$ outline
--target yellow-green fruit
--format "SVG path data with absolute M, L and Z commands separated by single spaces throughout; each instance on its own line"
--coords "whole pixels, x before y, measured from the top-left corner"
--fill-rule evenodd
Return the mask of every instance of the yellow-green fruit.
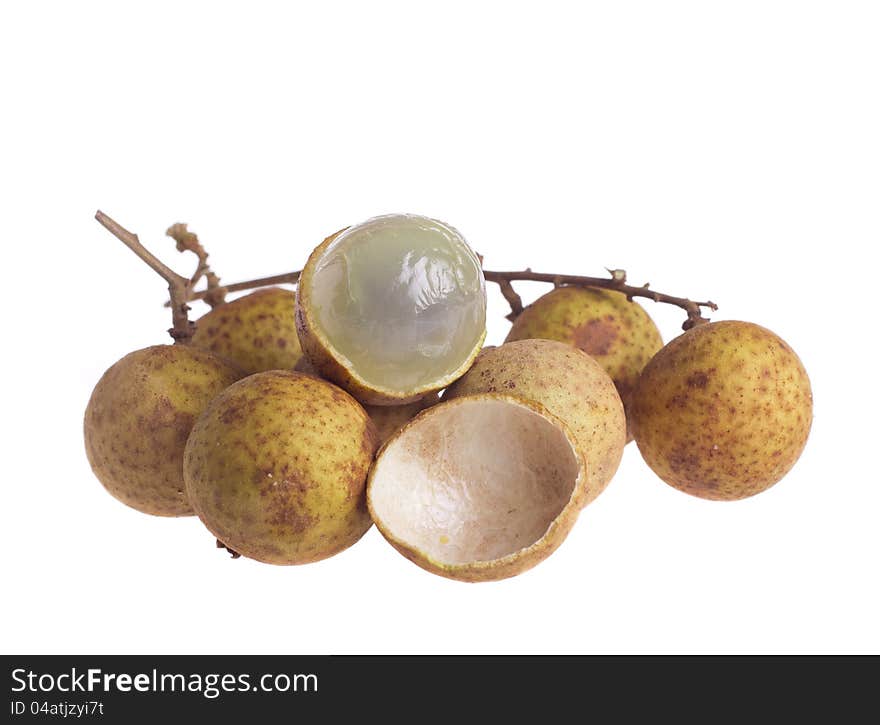
M 697 326 L 669 343 L 645 368 L 633 397 L 633 420 L 636 443 L 648 465 L 667 483 L 690 494 L 709 499 L 734 500 L 757 494 L 780 480 L 796 462 L 805 446 L 812 420 L 812 394 L 808 376 L 798 356 L 782 339 L 767 329 L 748 322 L 724 321 Z
M 187 444 L 184 461 L 185 482 L 192 506 L 204 524 L 226 546 L 244 556 L 272 564 L 302 564 L 330 557 L 355 543 L 372 525 L 365 500 L 365 482 L 379 440 L 374 425 L 358 402 L 336 386 L 317 377 L 289 371 L 269 371 L 251 375 L 220 394 L 197 421 Z
M 622 292 L 567 286 L 563 286 L 548 293 L 524 309 L 514 322 L 506 341 L 536 338 L 550 339 L 574 345 L 593 357 L 611 376 L 623 401 L 629 419 L 630 397 L 643 368 L 663 345 L 661 335 L 654 322 L 639 304 L 629 301 Z
M 293 368 L 302 355 L 295 322 L 295 292 L 280 288 L 268 288 L 257 291 L 213 309 L 198 320 L 192 344 L 232 360 L 248 374 L 269 370 Z
M 112 495 L 124 503 L 142 512 L 164 516 L 192 515 L 193 511 L 186 496 L 182 470 L 184 449 L 189 434 L 197 417 L 215 396 L 242 376 L 242 372 L 229 362 L 203 350 L 180 344 L 154 346 L 128 354 L 108 369 L 95 387 L 85 412 L 84 429 L 86 453 L 95 475 Z
M 610 377 L 594 359 L 576 348 L 556 341 L 534 339 L 510 342 L 481 352 L 468 372 L 444 393 L 444 400 L 479 393 L 504 393 L 528 399 L 542 405 L 568 425 L 586 462 L 587 478 L 583 504 L 589 503 L 606 487 L 619 466 L 626 440 L 626 424 L 622 402 Z

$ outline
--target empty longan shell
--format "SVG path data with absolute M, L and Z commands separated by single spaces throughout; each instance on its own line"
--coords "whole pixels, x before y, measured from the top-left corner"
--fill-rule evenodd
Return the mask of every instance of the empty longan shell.
M 586 482 L 586 463 L 578 451 L 574 435 L 563 422 L 538 403 L 506 395 L 486 394 L 463 397 L 426 409 L 394 435 L 381 450 L 368 479 L 367 502 L 373 519 L 383 536 L 406 557 L 424 569 L 448 578 L 471 582 L 495 580 L 517 575 L 541 562 L 561 544 L 576 521 Z

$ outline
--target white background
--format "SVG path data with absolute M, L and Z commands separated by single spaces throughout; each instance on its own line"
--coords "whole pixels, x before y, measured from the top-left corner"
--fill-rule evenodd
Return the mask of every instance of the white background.
M 0 207 L 5 289 L 2 414 L 2 649 L 9 652 L 186 652 L 321 653 L 433 652 L 880 651 L 878 537 L 876 251 L 880 229 L 880 23 L 875 2 L 482 2 L 238 3 L 4 3 L 1 13 Z M 177 270 L 192 270 L 163 232 L 172 221 L 190 222 L 226 282 L 296 269 L 326 234 L 379 213 L 406 211 L 436 216 L 460 228 L 491 268 L 603 274 L 603 267 L 626 267 L 633 282 L 722 304 L 716 318 L 752 320 L 775 330 L 799 352 L 813 380 L 816 420 L 807 450 L 791 474 L 769 492 L 738 503 L 712 503 L 681 494 L 657 480 L 630 445 L 613 484 L 584 514 L 561 549 L 533 571 L 504 582 L 469 586 L 429 575 L 402 558 L 373 529 L 355 547 L 323 563 L 287 569 L 227 558 L 196 519 L 154 519 L 115 502 L 92 476 L 83 451 L 81 420 L 91 388 L 107 367 L 130 350 L 165 341 L 164 283 L 92 219 L 98 207 L 118 219 Z M 503 340 L 505 304 L 490 285 L 490 344 Z M 680 310 L 649 306 L 667 340 L 678 333 Z M 529 299 L 544 288 L 522 286 Z

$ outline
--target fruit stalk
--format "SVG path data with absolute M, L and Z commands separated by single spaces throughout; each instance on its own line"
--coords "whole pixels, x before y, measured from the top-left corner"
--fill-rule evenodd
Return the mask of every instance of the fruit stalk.
M 188 344 L 195 328 L 188 318 L 189 307 L 187 303 L 190 289 L 190 280 L 174 272 L 144 247 L 140 242 L 138 236 L 123 227 L 110 217 L 99 210 L 95 216 L 96 220 L 122 242 L 142 260 L 163 278 L 168 284 L 172 317 L 172 327 L 168 331 L 175 343 Z
M 233 292 L 243 291 L 282 284 L 297 284 L 301 273 L 300 271 L 286 273 L 230 284 L 223 287 L 227 292 L 235 293 Z M 204 299 L 208 294 L 208 289 L 190 293 L 188 300 L 192 301 Z M 165 306 L 170 306 L 167 301 Z
M 556 287 L 567 285 L 597 288 L 617 291 L 625 294 L 630 301 L 637 296 L 660 302 L 674 305 L 686 310 L 688 317 L 682 327 L 686 330 L 709 321 L 702 316 L 702 307 L 717 311 L 717 305 L 711 301 L 699 302 L 650 290 L 648 283 L 640 287 L 628 285 L 625 271 L 619 269 L 609 270 L 611 277 L 601 278 L 573 275 L 565 275 L 533 272 L 530 268 L 523 271 L 511 272 L 500 272 L 484 270 L 484 279 L 498 284 L 503 295 L 510 305 L 512 311 L 507 316 L 507 320 L 514 321 L 523 310 L 522 300 L 512 287 L 512 281 L 531 281 L 551 283 Z
M 179 252 L 191 252 L 198 257 L 198 265 L 193 275 L 188 282 L 188 289 L 193 289 L 204 276 L 207 284 L 203 299 L 209 306 L 213 308 L 224 303 L 227 290 L 220 284 L 220 280 L 216 273 L 211 269 L 208 260 L 208 254 L 195 233 L 189 231 L 186 223 L 175 223 L 166 230 L 166 235 L 174 239 Z
M 647 298 L 656 302 L 670 304 L 680 307 L 687 313 L 687 319 L 681 327 L 685 330 L 710 321 L 702 316 L 702 308 L 717 310 L 717 305 L 712 301 L 699 302 L 651 290 L 648 284 L 641 286 L 634 286 L 627 284 L 626 271 L 617 269 L 609 270 L 612 275 L 608 278 L 602 278 L 574 275 L 533 272 L 530 268 L 522 271 L 499 271 L 483 270 L 485 279 L 498 285 L 501 292 L 511 307 L 511 312 L 505 317 L 513 322 L 523 310 L 522 300 L 513 288 L 512 281 L 533 281 L 550 283 L 559 286 L 567 285 L 605 289 L 622 292 L 631 301 L 637 297 Z M 226 291 L 233 292 L 280 284 L 294 284 L 299 280 L 300 272 L 296 271 L 263 278 L 239 282 L 225 286 Z M 188 300 L 204 299 L 210 291 L 204 290 L 189 294 Z

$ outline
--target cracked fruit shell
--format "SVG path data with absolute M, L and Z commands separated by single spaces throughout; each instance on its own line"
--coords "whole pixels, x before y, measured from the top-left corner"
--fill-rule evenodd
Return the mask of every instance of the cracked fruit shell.
M 315 249 L 303 270 L 298 284 L 296 319 L 302 349 L 320 375 L 346 389 L 361 402 L 376 405 L 396 405 L 413 402 L 448 385 L 466 371 L 480 349 L 485 336 L 486 288 L 479 260 L 458 231 L 443 223 L 426 217 L 399 214 L 377 217 L 333 235 Z
M 311 375 L 287 371 L 271 371 L 254 374 L 224 390 L 197 420 L 187 444 L 184 459 L 185 486 L 196 514 L 222 544 L 241 555 L 267 563 L 292 565 L 312 562 L 332 556 L 356 542 L 372 525 L 365 500 L 366 477 L 378 444 L 377 430 L 359 403 L 339 387 Z
M 572 432 L 561 420 L 536 403 L 506 395 L 482 394 L 440 403 L 419 414 L 391 438 L 382 449 L 371 472 L 368 485 L 368 504 L 374 520 L 382 535 L 407 558 L 430 572 L 461 581 L 490 581 L 514 576 L 541 562 L 562 543 L 577 519 L 586 479 L 586 468 Z
M 444 400 L 477 393 L 502 392 L 526 398 L 542 405 L 568 425 L 587 464 L 588 480 L 585 490 L 584 505 L 596 498 L 608 484 L 619 466 L 626 441 L 626 424 L 622 402 L 610 377 L 594 359 L 576 348 L 560 342 L 540 339 L 531 339 L 506 343 L 498 347 L 486 349 L 478 356 L 470 370 L 444 393 Z

